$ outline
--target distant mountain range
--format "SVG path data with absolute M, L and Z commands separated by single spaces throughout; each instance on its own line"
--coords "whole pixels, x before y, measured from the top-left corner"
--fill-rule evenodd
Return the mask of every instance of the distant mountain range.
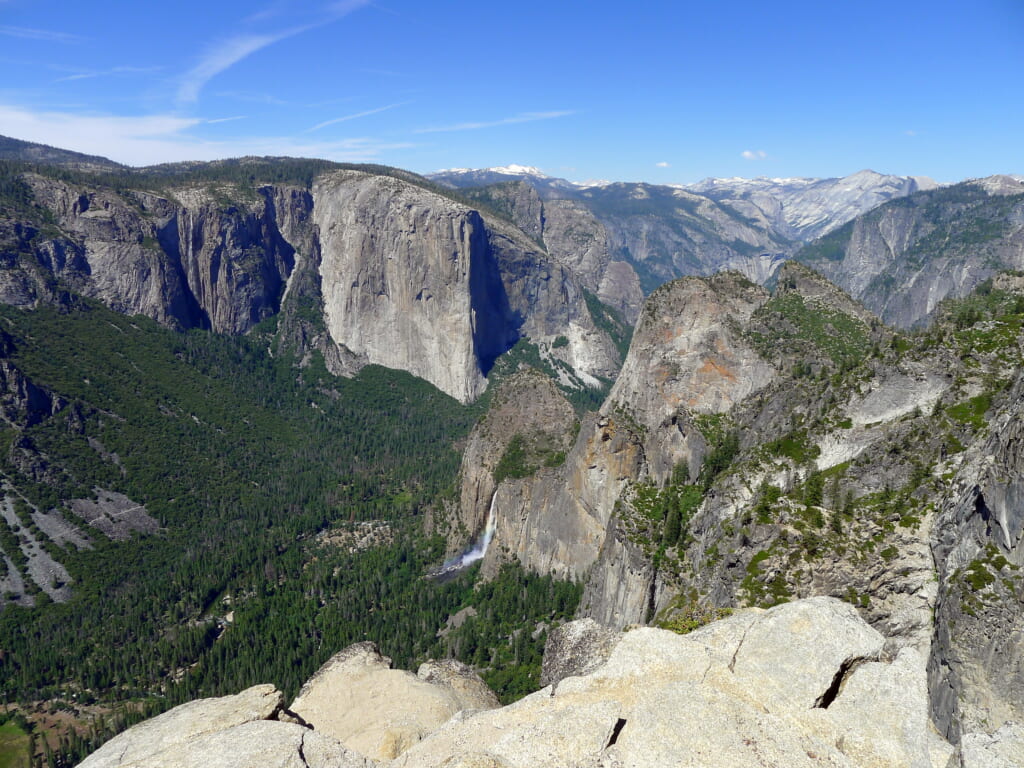
M 513 165 L 482 169 L 448 169 L 427 175 L 432 181 L 454 188 L 478 187 L 511 181 L 525 181 L 547 197 L 594 197 L 594 188 L 621 187 L 665 187 L 705 196 L 743 216 L 767 222 L 776 233 L 790 240 L 807 241 L 820 236 L 888 200 L 941 186 L 928 177 L 896 176 L 865 170 L 840 178 L 708 178 L 693 184 L 652 185 L 648 183 L 576 182 L 553 177 L 532 166 Z
M 937 188 L 939 184 L 927 177 L 910 177 L 886 175 L 869 170 L 863 170 L 842 178 L 813 179 L 809 178 L 771 179 L 762 177 L 754 179 L 706 179 L 687 188 L 691 191 L 705 195 L 740 212 L 759 213 L 766 217 L 777 231 L 794 240 L 809 241 L 826 233 L 889 200 L 904 197 L 918 191 Z
M 930 317 L 946 297 L 962 297 L 1000 270 L 1024 268 L 1024 178 L 1000 175 L 920 192 L 887 202 L 850 221 L 809 244 L 795 254 L 795 258 L 813 267 L 843 288 L 888 323 L 902 327 L 918 324 Z
M 576 183 L 546 175 L 535 167 L 513 165 L 484 169 L 451 169 L 428 175 L 433 182 L 503 209 L 519 227 L 534 234 L 554 256 L 573 263 L 590 290 L 634 319 L 643 296 L 669 280 L 686 275 L 710 275 L 727 268 L 737 270 L 756 282 L 767 282 L 781 263 L 810 241 L 828 233 L 885 202 L 939 186 L 929 178 L 886 175 L 867 170 L 835 179 L 706 179 L 693 185 L 660 185 L 641 182 L 606 182 Z
M 1024 267 L 1017 199 L 1024 177 L 1003 175 L 943 186 L 925 177 L 884 175 L 866 169 L 842 178 L 712 178 L 690 185 L 662 185 L 639 182 L 573 182 L 547 175 L 533 166 L 513 165 L 483 169 L 448 169 L 426 177 L 385 166 L 347 166 L 320 160 L 298 161 L 282 158 L 237 158 L 208 163 L 181 163 L 134 169 L 109 160 L 0 136 L 0 159 L 85 173 L 98 171 L 108 176 L 101 183 L 127 189 L 170 189 L 204 185 L 208 198 L 214 178 L 231 183 L 258 177 L 269 184 L 300 182 L 308 186 L 324 173 L 349 167 L 447 196 L 482 213 L 493 231 L 510 223 L 518 233 L 519 248 L 535 246 L 538 256 L 567 271 L 574 283 L 634 323 L 645 296 L 672 278 L 734 270 L 759 283 L 769 283 L 784 260 L 794 257 L 813 266 L 889 322 L 906 327 L 924 320 L 946 296 L 962 296 L 1000 269 Z M 200 322 L 206 294 L 177 303 L 159 298 L 148 314 Z M 265 305 L 250 318 L 227 318 L 229 305 L 222 302 L 204 323 L 246 326 L 272 309 Z M 238 244 L 258 237 L 254 233 L 225 235 Z M 161 248 L 177 251 L 182 243 L 160 241 Z M 124 305 L 140 307 L 148 301 L 140 296 Z M 94 221 L 95 210 L 82 210 L 83 220 Z M 109 286 L 124 285 L 124 276 L 110 281 Z M 29 193 L 20 188 L 13 190 L 19 200 Z M 97 262 L 92 280 L 105 269 Z M 534 315 L 524 304 L 521 317 Z M 175 269 L 167 277 L 180 282 Z M 268 292 L 259 301 L 275 301 Z M 86 243 L 86 252 L 100 246 Z

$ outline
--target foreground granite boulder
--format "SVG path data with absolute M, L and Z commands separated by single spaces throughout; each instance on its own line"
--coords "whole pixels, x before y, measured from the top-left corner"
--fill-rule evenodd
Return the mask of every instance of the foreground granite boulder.
M 372 764 L 349 752 L 337 741 L 300 725 L 274 720 L 281 708 L 282 694 L 271 685 L 258 685 L 233 696 L 195 701 L 180 706 L 134 727 L 111 740 L 81 763 L 79 768 L 264 768 L 271 765 L 286 768 L 368 768 Z
M 770 766 L 874 766 L 943 768 L 954 751 L 928 723 L 924 658 L 912 651 L 892 662 L 882 658 L 884 638 L 862 620 L 852 606 L 831 598 L 814 598 L 768 609 L 744 611 L 685 636 L 647 627 L 624 633 L 603 665 L 583 676 L 569 677 L 508 707 L 467 718 L 456 718 L 391 763 L 404 768 L 449 765 L 452 757 L 502 767 L 550 766 Z
M 1017 723 L 1006 723 L 992 734 L 975 733 L 969 734 L 962 739 L 959 754 L 960 762 L 955 765 L 959 768 L 1016 768 L 1024 762 L 1024 725 Z
M 474 673 L 457 662 L 428 662 L 415 674 L 394 670 L 372 643 L 359 643 L 334 656 L 306 685 L 290 710 L 280 710 L 280 693 L 261 685 L 233 697 L 192 702 L 126 731 L 85 761 L 83 768 L 107 768 L 188 766 L 332 768 L 619 768 L 661 766 L 761 766 L 859 768 L 1000 768 L 1020 764 L 1024 728 L 1010 722 L 992 734 L 967 737 L 957 750 L 939 735 L 929 719 L 925 656 L 912 646 L 890 653 L 882 635 L 863 621 L 853 606 L 832 598 L 819 597 L 764 609 L 747 609 L 684 636 L 660 629 L 642 628 L 612 636 L 588 620 L 571 623 L 557 633 L 561 640 L 549 646 L 545 665 L 551 685 L 503 709 Z
M 396 757 L 458 713 L 497 708 L 499 704 L 497 697 L 470 668 L 456 661 L 428 662 L 421 666 L 418 674 L 391 669 L 391 660 L 381 655 L 374 643 L 364 642 L 351 646 L 332 657 L 303 687 L 289 709 L 319 732 L 326 734 L 366 757 L 383 760 Z

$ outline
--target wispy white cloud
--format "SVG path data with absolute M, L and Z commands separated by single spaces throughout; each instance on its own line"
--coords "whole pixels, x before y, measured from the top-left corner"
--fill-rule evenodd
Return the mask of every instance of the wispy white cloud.
M 177 91 L 177 99 L 179 103 L 188 103 L 195 102 L 203 86 L 214 77 L 250 55 L 271 44 L 304 31 L 304 27 L 271 35 L 250 35 L 233 38 L 211 47 L 198 64 L 186 73 L 182 78 Z
M 35 111 L 18 106 L 0 104 L 0 134 L 91 154 L 102 155 L 123 163 L 137 166 L 188 160 L 209 160 L 250 155 L 298 156 L 357 162 L 378 160 L 382 153 L 414 147 L 412 143 L 385 141 L 370 137 L 350 138 L 345 140 L 317 142 L 277 136 L 228 138 L 211 141 L 192 135 L 190 131 L 206 121 L 200 118 L 185 118 L 173 115 L 148 115 L 132 117 L 101 115 L 84 115 L 67 112 Z
M 183 132 L 201 121 L 195 118 L 187 118 L 165 115 L 153 115 L 137 117 L 117 117 L 73 114 L 68 112 L 32 111 L 18 106 L 0 105 L 0 134 L 88 153 L 104 155 L 128 164 L 142 164 L 161 161 L 162 157 L 171 155 L 170 148 L 183 142 Z
M 235 116 L 222 118 L 208 119 L 204 121 L 207 124 L 215 124 L 235 121 L 245 119 L 248 117 L 243 115 L 241 116 Z
M 281 15 L 287 10 L 286 3 L 279 0 L 264 8 L 254 12 L 243 19 L 243 23 L 253 23 L 267 21 Z
M 408 104 L 412 102 L 401 102 L 372 109 L 325 121 L 311 127 L 305 132 L 311 132 L 319 130 L 328 126 L 357 119 L 386 111 Z
M 57 31 L 4 25 L 0 25 L 0 35 L 25 39 L 53 42 L 69 43 L 76 42 L 80 42 L 84 40 L 81 36 Z
M 307 103 L 301 106 L 309 108 L 320 108 L 330 106 L 335 106 L 341 104 L 353 102 L 354 97 L 344 97 L 342 98 L 335 98 L 323 100 L 315 102 Z
M 159 67 L 142 67 L 118 66 L 111 69 L 79 72 L 62 77 L 52 81 L 56 83 L 82 80 L 109 76 L 152 73 L 158 71 Z
M 671 165 L 667 162 L 663 161 L 655 164 L 657 168 L 669 168 L 670 166 Z
M 536 112 L 524 113 L 495 121 L 462 123 L 446 126 L 422 128 L 413 132 L 419 134 L 430 133 L 464 131 L 476 130 L 507 125 L 553 119 L 573 115 L 575 111 L 552 111 L 548 112 Z
M 251 55 L 272 44 L 335 21 L 368 4 L 370 0 L 343 0 L 328 5 L 325 9 L 327 15 L 323 20 L 307 24 L 291 27 L 272 34 L 251 34 L 235 36 L 211 45 L 198 63 L 181 78 L 177 92 L 177 100 L 179 104 L 194 103 L 205 84 L 214 77 Z
M 763 150 L 745 150 L 740 154 L 744 159 L 753 160 L 764 159 L 768 157 L 767 153 Z
M 909 129 L 904 132 L 905 135 L 910 137 L 914 137 L 918 135 L 918 132 L 914 130 L 910 129 Z

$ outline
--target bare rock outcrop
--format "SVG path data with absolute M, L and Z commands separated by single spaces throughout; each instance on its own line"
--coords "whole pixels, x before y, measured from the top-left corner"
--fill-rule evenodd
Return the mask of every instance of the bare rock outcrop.
M 528 478 L 506 480 L 498 486 L 493 499 L 497 529 L 483 564 L 484 574 L 494 574 L 504 560 L 516 558 L 527 568 L 539 573 L 554 573 L 558 578 L 579 579 L 585 575 L 598 557 L 615 504 L 627 484 L 639 477 L 643 467 L 643 447 L 634 432 L 618 417 L 587 416 L 583 419 L 576 441 L 562 466 L 550 469 L 542 468 Z
M 633 266 L 627 261 L 612 259 L 607 231 L 591 211 L 579 201 L 567 200 L 549 200 L 544 202 L 544 241 L 551 254 L 573 269 L 581 278 L 586 286 L 604 302 L 618 310 L 630 323 L 635 323 L 644 298 L 639 279 Z
M 15 428 L 29 427 L 57 413 L 68 405 L 64 399 L 35 384 L 7 359 L 13 350 L 13 342 L 7 335 L 0 332 L 0 419 Z
M 551 630 L 545 645 L 540 681 L 542 687 L 555 684 L 567 677 L 584 675 L 593 671 L 607 661 L 622 635 L 619 631 L 607 628 L 590 618 L 585 618 L 566 623 Z
M 939 591 L 930 671 L 933 712 L 937 723 L 952 741 L 971 733 L 989 733 L 1007 721 L 1024 723 L 1024 638 L 1020 629 L 1024 620 L 1024 504 L 1024 378 L 1017 377 L 1008 408 L 991 422 L 988 439 L 972 448 L 954 480 L 952 491 L 938 512 L 931 540 L 939 577 Z
M 650 482 L 660 486 L 678 475 L 696 480 L 706 449 L 705 438 L 692 422 L 693 414 L 718 414 L 771 383 L 778 371 L 759 354 L 743 332 L 755 311 L 769 299 L 766 291 L 737 274 L 724 273 L 710 278 L 683 278 L 659 288 L 647 299 L 621 372 L 600 413 L 634 434 L 641 458 L 633 474 L 617 486 L 620 495 L 631 483 Z M 616 628 L 651 620 L 672 596 L 651 561 L 625 534 L 618 519 L 609 514 L 602 519 L 606 522 L 596 567 L 589 572 L 578 616 L 589 616 Z M 617 496 L 610 506 L 625 501 Z
M 648 299 L 623 368 L 599 416 L 584 420 L 563 466 L 497 485 L 492 498 L 496 515 L 495 540 L 485 559 L 484 573 L 493 573 L 504 558 L 515 557 L 529 569 L 574 578 L 589 574 L 582 612 L 616 627 L 647 620 L 665 595 L 664 587 L 643 555 L 634 551 L 615 526 L 614 509 L 629 485 L 643 481 L 663 484 L 682 468 L 683 475 L 695 478 L 705 454 L 705 438 L 692 423 L 691 413 L 718 413 L 774 380 L 776 369 L 763 359 L 743 334 L 743 326 L 768 297 L 767 292 L 736 274 L 683 279 L 662 287 Z M 475 457 L 468 454 L 464 467 L 463 502 L 473 504 L 473 522 L 479 525 L 484 506 L 479 494 L 480 483 L 467 483 Z
M 822 272 L 888 323 L 903 327 L 914 326 L 928 317 L 945 297 L 962 297 L 1001 269 L 1020 269 L 1024 263 L 1024 186 L 1009 177 L 993 177 L 939 189 L 924 190 L 873 209 L 798 253 L 796 257 Z
M 504 290 L 520 335 L 528 337 L 535 343 L 546 344 L 551 355 L 569 365 L 577 377 L 590 386 L 598 386 L 600 378 L 613 378 L 621 365 L 621 357 L 608 333 L 600 329 L 588 306 L 584 292 L 586 282 L 569 266 L 542 249 L 519 229 L 499 219 L 490 218 L 486 220 L 489 246 L 498 265 Z M 569 343 L 560 347 L 553 343 L 563 336 Z
M 657 570 L 651 560 L 627 535 L 619 518 L 613 516 L 609 521 L 596 563 L 588 574 L 577 612 L 578 616 L 591 617 L 604 626 L 620 629 L 633 625 L 643 625 L 652 620 L 667 597 L 665 583 L 658 578 Z
M 636 329 L 627 359 L 603 410 L 628 409 L 643 425 L 654 428 L 683 408 L 693 413 L 720 413 L 773 380 L 775 371 L 742 335 L 741 330 L 756 309 L 768 300 L 768 292 L 737 274 L 723 273 L 710 278 L 683 278 L 660 288 L 648 298 Z
M 300 725 L 275 720 L 282 703 L 282 694 L 271 685 L 258 685 L 232 696 L 199 700 L 182 705 L 131 728 L 105 744 L 81 763 L 79 768 L 263 768 L 270 765 L 286 768 L 371 768 L 372 763 L 348 751 L 335 740 Z
M 498 699 L 475 673 L 457 662 L 425 663 L 416 675 L 406 671 L 391 669 L 391 660 L 381 655 L 373 643 L 365 642 L 351 646 L 335 655 L 305 684 L 289 710 L 314 728 L 316 732 L 334 738 L 347 748 L 373 760 L 387 760 L 397 757 L 458 713 L 498 707 Z
M 159 522 L 151 516 L 145 506 L 139 504 L 123 494 L 103 489 L 96 488 L 96 499 L 72 499 L 67 503 L 72 512 L 90 526 L 96 528 L 112 539 L 125 540 L 135 533 L 155 533 L 159 528 Z
M 51 211 L 64 236 L 44 241 L 36 254 L 40 264 L 69 287 L 126 314 L 145 314 L 164 324 L 180 328 L 205 327 L 219 332 L 242 333 L 278 310 L 281 291 L 294 265 L 295 250 L 281 235 L 274 215 L 276 210 L 263 196 L 225 207 L 216 193 L 200 187 L 181 187 L 167 197 L 140 191 L 118 193 L 102 187 L 83 190 L 52 178 L 27 175 L 37 202 Z
M 543 197 L 529 181 L 521 179 L 463 191 L 468 197 L 502 213 L 536 243 L 542 244 L 554 262 L 570 269 L 584 287 L 608 305 L 616 309 L 631 323 L 635 321 L 644 297 L 636 271 L 628 261 L 612 259 L 606 229 L 590 209 L 578 200 Z
M 1017 768 L 1024 753 L 1024 727 L 1019 723 L 1006 723 L 992 734 L 978 733 L 969 734 L 962 739 L 957 757 L 956 768 Z
M 867 661 L 880 655 L 884 639 L 859 618 L 854 608 L 832 599 L 818 598 L 762 611 L 745 611 L 686 636 L 646 627 L 623 634 L 605 663 L 585 675 L 567 678 L 506 708 L 453 720 L 394 761 L 395 768 L 448 765 L 447 760 L 478 761 L 461 763 L 521 768 L 556 765 L 637 767 L 657 765 L 729 766 L 735 765 L 944 767 L 952 752 L 927 722 L 923 664 Z
M 493 708 L 493 698 L 471 674 L 450 662 L 424 664 L 418 676 L 390 669 L 371 644 L 360 643 L 341 652 L 308 682 L 292 709 L 316 728 L 267 720 L 280 706 L 280 695 L 270 686 L 260 686 L 233 697 L 193 702 L 126 731 L 85 761 L 82 768 L 131 768 L 210 765 L 237 768 L 271 765 L 349 768 L 540 768 L 544 767 L 625 768 L 676 765 L 709 768 L 757 765 L 851 768 L 982 768 L 1010 766 L 1021 736 L 1019 727 L 1007 726 L 991 737 L 968 739 L 958 752 L 938 735 L 929 721 L 923 658 L 909 647 L 892 659 L 884 654 L 884 637 L 865 623 L 851 605 L 823 596 L 765 609 L 747 609 L 684 636 L 650 627 L 617 634 L 585 620 L 565 625 L 550 640 L 544 664 L 554 684 L 503 708 Z M 428 718 L 438 706 L 438 693 L 464 696 L 450 718 Z M 370 743 L 386 752 L 379 763 L 353 753 L 351 742 Z M 346 729 L 345 745 L 332 738 L 333 727 Z M 311 711 L 335 722 L 309 720 Z
M 47 177 L 26 174 L 25 179 L 32 189 L 35 200 L 51 212 L 65 236 L 47 240 L 36 257 L 45 268 L 68 287 L 126 314 L 145 314 L 166 325 L 188 328 L 201 325 L 201 311 L 190 293 L 182 266 L 162 250 L 158 241 L 160 229 L 169 226 L 174 229 L 174 205 L 165 199 L 158 205 L 153 199 L 152 220 L 127 199 L 111 190 L 100 188 L 83 190 Z

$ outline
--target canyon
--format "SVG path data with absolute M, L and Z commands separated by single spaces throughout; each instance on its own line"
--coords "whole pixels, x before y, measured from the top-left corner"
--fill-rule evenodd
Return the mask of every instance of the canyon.
M 207 759 L 261 734 L 287 764 L 418 765 L 651 764 L 668 758 L 652 745 L 733 762 L 755 759 L 846 765 L 1005 765 L 1022 745 L 1024 655 L 1018 624 L 1024 608 L 1020 446 L 1024 311 L 1021 181 L 1008 175 L 939 188 L 927 180 L 861 172 L 843 180 L 710 180 L 684 189 L 643 184 L 571 185 L 520 168 L 422 177 L 394 169 L 248 161 L 146 174 L 87 164 L 71 171 L 17 166 L 19 190 L 0 218 L 0 303 L 59 320 L 101 306 L 127 318 L 110 326 L 128 339 L 146 320 L 180 335 L 172 358 L 186 359 L 196 333 L 252 340 L 247 351 L 301 384 L 306 412 L 340 408 L 354 392 L 331 380 L 402 371 L 445 393 L 468 425 L 446 448 L 459 454 L 454 488 L 410 501 L 423 482 L 384 477 L 377 526 L 413 519 L 420 535 L 441 537 L 437 567 L 494 581 L 510 568 L 580 585 L 574 623 L 517 627 L 506 638 L 549 637 L 545 668 L 573 671 L 503 709 L 470 669 L 450 660 L 413 675 L 392 670 L 376 646 L 352 646 L 318 677 L 332 680 L 325 701 L 363 675 L 396 686 L 392 704 L 424 700 L 430 723 L 403 712 L 366 711 L 356 732 L 306 729 L 326 704 L 284 703 L 273 686 L 237 695 L 262 702 L 206 732 L 182 725 L 177 736 L 146 736 L 125 752 L 116 738 L 82 765 L 181 764 L 181 751 Z M 161 500 L 123 493 L 133 457 L 107 447 L 120 406 L 87 399 L 92 375 L 35 382 L 21 355 L 36 342 L 11 316 L 0 331 L 0 413 L 10 439 L 4 466 L 4 595 L 11 611 L 72 604 L 86 574 L 77 559 L 186 533 Z M 355 454 L 357 472 L 329 492 L 330 512 L 270 550 L 279 555 L 338 524 L 372 460 Z M 225 596 L 242 604 L 258 592 L 236 575 L 199 597 L 198 627 Z M 580 659 L 560 658 L 557 639 L 567 632 L 598 638 Z M 199 429 L 211 415 L 182 412 L 164 393 L 157 412 Z M 692 726 L 702 716 L 736 738 L 707 744 Z M 805 630 L 828 660 L 781 647 Z M 282 586 L 271 557 L 260 557 L 263 590 Z M 666 702 L 698 702 L 695 720 L 680 719 Z M 866 715 L 883 713 L 886 730 L 868 734 Z M 210 645 L 235 630 L 225 611 Z M 65 443 L 88 453 L 64 464 Z M 332 601 L 318 582 L 319 609 Z

